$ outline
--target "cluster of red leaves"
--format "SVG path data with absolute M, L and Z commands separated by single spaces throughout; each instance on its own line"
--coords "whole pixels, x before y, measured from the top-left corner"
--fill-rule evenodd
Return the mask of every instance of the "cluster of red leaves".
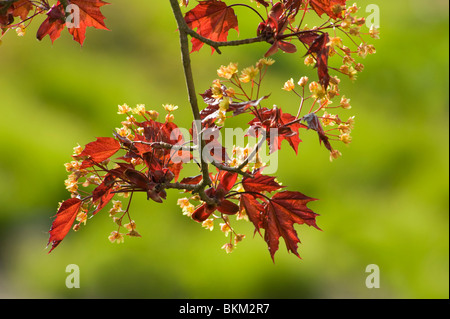
M 101 137 L 87 144 L 81 152 L 72 157 L 79 163 L 71 172 L 77 183 L 82 184 L 81 180 L 91 176 L 99 178 L 101 182 L 88 192 L 87 196 L 82 198 L 79 190 L 74 191 L 71 198 L 61 204 L 51 228 L 49 242 L 52 246 L 50 251 L 56 248 L 71 228 L 77 215 L 82 210 L 82 205 L 87 206 L 87 211 L 94 215 L 104 208 L 113 198 L 117 194 L 128 192 L 145 192 L 148 198 L 160 203 L 166 198 L 165 186 L 172 181 L 178 179 L 183 163 L 190 159 L 190 153 L 172 146 L 182 145 L 184 142 L 178 128 L 174 123 L 169 122 L 161 123 L 150 119 L 143 122 L 134 122 L 133 125 L 136 129 L 132 141 L 129 137 L 115 133 L 113 137 Z M 120 150 L 124 150 L 125 154 L 114 159 L 113 168 L 107 167 L 112 158 Z
M 276 2 L 270 2 L 262 0 L 256 2 L 267 8 L 272 6 L 268 12 L 266 21 L 260 23 L 257 28 L 257 35 L 262 38 L 271 45 L 265 56 L 273 55 L 279 50 L 289 53 L 297 52 L 297 46 L 291 40 L 296 39 L 308 47 L 306 55 L 313 54 L 317 63 L 319 81 L 326 89 L 330 79 L 328 72 L 329 38 L 328 33 L 320 31 L 299 31 L 292 26 L 292 22 L 301 11 L 306 11 L 310 7 L 321 17 L 324 13 L 332 19 L 342 18 L 342 12 L 347 0 L 284 0 Z M 232 6 L 228 6 L 225 2 L 217 0 L 202 1 L 194 8 L 186 13 L 185 18 L 186 22 L 191 29 L 195 29 L 198 34 L 211 40 L 218 42 L 227 40 L 230 28 L 238 31 L 238 21 Z M 204 43 L 193 37 L 192 42 L 192 52 L 199 51 Z
M 61 204 L 50 231 L 49 245 L 51 244 L 50 252 L 59 245 L 74 224 L 78 214 L 83 211 L 94 215 L 101 211 L 117 194 L 124 193 L 145 192 L 148 198 L 160 203 L 166 199 L 166 189 L 176 188 L 194 192 L 202 182 L 202 175 L 183 178 L 180 183 L 176 182 L 185 163 L 192 159 L 195 147 L 182 148 L 186 143 L 175 124 L 167 121 L 163 123 L 147 118 L 142 122 L 132 121 L 128 124 L 133 134 L 121 134 L 115 133 L 113 137 L 101 137 L 85 146 L 82 151 L 72 157 L 79 162 L 73 172 L 79 185 L 90 175 L 98 177 L 101 181 L 83 197 L 78 189 L 72 193 L 72 197 Z M 203 222 L 217 211 L 223 215 L 232 215 L 245 211 L 259 234 L 264 230 L 264 238 L 267 243 L 272 259 L 277 250 L 280 236 L 284 239 L 288 250 L 298 256 L 297 247 L 299 240 L 293 224 L 305 224 L 318 228 L 315 221 L 317 215 L 307 207 L 307 203 L 315 200 L 298 192 L 280 191 L 283 187 L 275 181 L 275 177 L 263 175 L 260 169 L 254 169 L 241 176 L 228 165 L 228 157 L 219 156 L 212 159 L 224 167 L 214 175 L 210 175 L 213 183 L 204 193 L 211 199 L 211 203 L 204 202 L 197 206 L 191 217 L 198 222 Z M 276 108 L 269 110 L 258 105 L 265 98 L 232 104 L 235 115 L 246 114 L 253 116 L 249 131 L 267 130 L 275 129 L 279 136 L 276 141 L 267 140 L 272 151 L 279 150 L 282 139 L 286 139 L 296 152 L 299 143 L 298 132 L 300 124 L 286 126 L 295 117 Z M 208 103 L 207 114 L 217 105 L 217 101 L 206 92 L 203 96 Z M 203 131 L 219 129 L 204 116 L 202 124 Z M 207 145 L 211 143 L 226 152 L 214 136 L 207 140 Z M 235 188 L 240 182 L 245 190 L 238 192 Z M 188 143 L 193 143 L 195 132 Z M 125 151 L 119 156 L 115 155 L 120 151 Z M 268 193 L 275 193 L 270 198 Z
M 317 115 L 312 111 L 304 117 L 294 116 L 277 107 L 269 108 L 260 105 L 268 96 L 251 98 L 246 93 L 237 98 L 222 85 L 206 90 L 201 96 L 207 106 L 200 112 L 201 132 L 197 132 L 197 125 L 192 126 L 189 141 L 184 140 L 172 118 L 167 117 L 165 122 L 157 122 L 147 110 L 144 115 L 145 121 L 139 122 L 132 117 L 127 126 L 131 133 L 115 133 L 113 137 L 101 137 L 85 146 L 82 151 L 74 155 L 75 167 L 71 172 L 76 185 L 86 184 L 92 188 L 83 193 L 75 187 L 71 198 L 63 202 L 59 208 L 50 231 L 51 251 L 59 245 L 73 226 L 80 212 L 94 215 L 103 209 L 117 194 L 143 192 L 155 202 L 161 203 L 167 198 L 166 189 L 177 189 L 192 193 L 200 202 L 191 213 L 192 220 L 202 223 L 218 214 L 225 222 L 229 216 L 245 212 L 255 229 L 266 241 L 272 260 L 279 247 L 280 236 L 284 241 L 288 251 L 299 257 L 298 248 L 299 239 L 294 226 L 304 224 L 320 229 L 316 223 L 317 214 L 306 205 L 315 199 L 296 191 L 288 191 L 276 181 L 275 177 L 262 174 L 263 166 L 232 166 L 226 149 L 221 144 L 216 134 L 221 128 L 216 122 L 225 115 L 236 116 L 243 114 L 250 116 L 247 135 L 257 137 L 269 146 L 270 153 L 280 150 L 284 139 L 297 154 L 301 140 L 299 134 L 301 128 L 315 130 L 318 134 L 319 140 L 329 151 L 333 149 Z M 315 59 L 319 82 L 326 91 L 330 83 L 328 60 L 330 53 L 330 35 L 322 29 L 302 30 L 292 25 L 296 16 L 311 9 L 320 16 L 325 15 L 334 20 L 341 19 L 346 0 L 285 0 L 277 1 L 255 0 L 265 8 L 268 16 L 256 27 L 257 38 L 270 44 L 266 58 L 280 50 L 289 53 L 297 52 L 295 41 L 306 47 L 306 55 L 311 55 Z M 227 41 L 230 29 L 239 31 L 237 18 L 232 6 L 220 0 L 203 0 L 185 14 L 185 23 L 203 37 L 216 42 Z M 106 30 L 100 8 L 107 3 L 100 0 L 67 0 L 50 7 L 46 1 L 42 1 L 47 18 L 37 32 L 40 40 L 48 34 L 52 41 L 59 37 L 64 25 L 66 4 L 78 4 L 81 14 L 81 26 L 77 30 L 69 29 L 75 40 L 83 44 L 87 25 Z M 178 182 L 183 165 L 194 158 L 194 150 L 200 149 L 199 136 L 203 136 L 204 146 L 209 151 L 210 160 L 217 169 L 216 175 L 202 171 L 197 176 L 187 176 Z M 36 2 L 24 0 L 9 0 L 0 4 L 0 24 L 4 27 L 11 26 L 15 17 L 26 18 Z M 199 51 L 205 43 L 193 36 L 191 52 Z M 98 179 L 96 183 L 87 183 L 89 175 Z M 182 5 L 188 6 L 189 0 L 183 0 Z M 247 165 L 252 154 L 243 161 Z M 120 150 L 125 153 L 114 158 Z M 256 83 L 251 79 L 252 88 Z
M 68 27 L 68 32 L 72 35 L 74 40 L 83 45 L 87 27 L 95 27 L 93 28 L 108 30 L 104 22 L 105 18 L 99 9 L 108 3 L 101 0 L 75 0 L 57 1 L 55 5 L 50 5 L 48 1 L 14 0 L 5 0 L 0 5 L 0 26 L 3 30 L 3 34 L 7 30 L 19 26 L 24 27 L 25 21 L 31 20 L 38 15 L 46 15 L 47 17 L 40 26 L 37 32 L 37 39 L 41 40 L 48 35 L 52 42 L 59 38 L 63 29 L 66 28 L 66 21 L 74 11 L 70 11 L 68 5 L 76 5 L 78 9 L 77 12 L 80 15 L 75 20 L 80 23 L 72 27 Z M 21 20 L 18 23 L 14 21 L 17 16 Z

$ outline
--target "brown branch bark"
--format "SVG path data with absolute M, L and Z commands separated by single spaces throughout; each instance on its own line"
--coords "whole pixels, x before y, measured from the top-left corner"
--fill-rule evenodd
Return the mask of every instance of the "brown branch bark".
M 192 71 L 189 48 L 189 44 L 186 29 L 186 24 L 181 11 L 177 0 L 169 0 L 178 26 L 180 38 L 180 45 L 182 60 L 189 100 L 195 121 L 197 135 L 197 141 L 199 146 L 200 162 L 201 170 L 203 179 L 196 190 L 203 201 L 209 204 L 213 204 L 216 202 L 206 195 L 204 190 L 206 186 L 212 183 L 209 176 L 208 163 L 203 158 L 203 150 L 205 146 L 205 142 L 202 138 L 201 129 L 201 120 L 198 103 Z

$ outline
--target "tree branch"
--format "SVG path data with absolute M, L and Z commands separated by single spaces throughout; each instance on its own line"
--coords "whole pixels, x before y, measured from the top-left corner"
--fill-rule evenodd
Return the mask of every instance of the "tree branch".
M 205 194 L 204 188 L 212 183 L 209 176 L 208 164 L 203 160 L 203 150 L 205 146 L 205 142 L 201 135 L 202 128 L 201 125 L 201 120 L 193 76 L 192 72 L 188 39 L 186 31 L 186 24 L 181 11 L 177 0 L 170 0 L 172 10 L 178 25 L 180 37 L 180 45 L 183 65 L 189 100 L 195 121 L 197 135 L 197 140 L 199 147 L 200 163 L 203 179 L 197 191 L 202 200 L 209 204 L 215 204 L 215 201 Z

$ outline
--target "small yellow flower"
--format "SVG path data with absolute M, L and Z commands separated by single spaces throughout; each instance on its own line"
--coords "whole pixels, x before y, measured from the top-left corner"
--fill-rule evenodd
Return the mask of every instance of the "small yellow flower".
M 223 249 L 225 250 L 227 254 L 232 252 L 234 248 L 234 245 L 230 243 L 226 243 L 226 244 L 222 246 L 222 250 Z
M 333 160 L 338 158 L 343 155 L 341 153 L 341 152 L 337 150 L 334 150 L 330 152 L 330 161 L 334 161 Z
M 364 65 L 360 63 L 357 63 L 355 66 L 355 70 L 359 72 L 362 72 L 364 69 Z
M 118 105 L 118 114 L 124 114 L 128 113 L 132 111 L 130 107 L 126 104 L 122 104 L 124 105 Z
M 170 123 L 174 121 L 174 115 L 169 113 L 169 114 L 166 115 L 165 120 L 166 122 Z
M 124 225 L 124 226 L 128 231 L 132 231 L 136 229 L 136 224 L 134 220 L 131 220 L 130 222 Z
M 81 212 L 77 215 L 76 220 L 80 223 L 82 223 L 86 225 L 87 219 L 87 213 L 85 212 Z
M 184 197 L 186 198 L 181 198 L 177 200 L 177 205 L 181 207 L 179 208 L 183 208 L 182 209 L 190 205 L 191 205 L 188 198 Z
M 342 38 L 338 37 L 331 37 L 329 41 L 326 45 L 330 47 L 331 48 L 338 47 L 342 47 L 343 45 Z
M 153 121 L 156 121 L 159 115 L 159 113 L 158 112 L 154 110 L 149 110 L 151 111 L 147 111 L 147 113 Z
M 212 231 L 214 227 L 214 220 L 210 218 L 203 221 L 202 226 L 203 227 L 204 227 L 209 230 Z
M 73 148 L 73 155 L 77 155 L 82 154 L 80 153 L 84 150 L 83 149 L 79 144 Z
M 251 81 L 258 75 L 259 71 L 259 69 L 254 67 L 255 66 L 251 66 L 249 67 L 248 67 L 243 70 L 242 71 L 239 80 L 244 83 L 247 83 Z
M 376 49 L 375 49 L 374 45 L 370 45 L 372 44 L 368 45 L 367 44 L 366 52 L 367 50 L 367 54 L 374 54 L 376 53 Z
M 229 107 L 230 103 L 230 99 L 226 97 L 224 97 L 219 103 L 219 110 L 222 111 L 227 111 Z
M 133 113 L 138 115 L 145 116 L 146 112 L 145 106 L 144 104 L 141 104 L 137 105 L 135 109 L 132 110 Z
M 286 91 L 291 91 L 295 88 L 293 79 L 292 78 L 285 82 L 285 83 L 282 89 Z
M 350 133 L 351 131 L 350 127 L 349 125 L 345 123 L 340 123 L 342 124 L 339 124 L 338 128 L 341 133 Z
M 323 125 L 325 126 L 330 125 L 328 126 L 333 126 L 335 123 L 334 118 L 335 120 L 336 116 L 331 114 L 329 114 L 325 111 L 321 119 Z
M 220 223 L 220 225 L 221 231 L 225 233 L 225 236 L 229 236 L 228 235 L 231 230 L 231 229 L 228 223 Z
M 170 113 L 171 112 L 172 112 L 178 109 L 178 106 L 175 106 L 171 104 L 166 104 L 164 105 L 163 106 L 163 107 L 166 111 Z
M 349 118 L 346 123 L 349 125 L 350 129 L 353 129 L 354 127 L 355 120 L 355 116 L 353 116 Z
M 304 64 L 307 66 L 312 66 L 316 64 L 316 61 L 312 55 L 308 55 L 304 60 Z
M 113 200 L 112 203 L 113 203 L 113 207 L 109 210 L 110 217 L 120 212 L 124 212 L 122 210 L 122 202 L 119 200 Z
M 216 119 L 215 124 L 219 126 L 223 126 L 225 122 L 227 117 L 226 116 L 226 112 L 221 110 L 219 110 L 217 117 L 217 121 Z
M 331 100 L 326 97 L 325 97 L 320 100 L 320 104 L 322 108 L 326 108 L 329 105 L 333 103 Z
M 256 63 L 256 67 L 259 69 L 261 69 L 265 66 L 270 66 L 274 64 L 275 62 L 276 61 L 270 58 L 262 58 Z
M 186 206 L 182 208 L 183 215 L 185 215 L 189 217 L 191 217 L 195 210 L 195 206 L 193 204 L 190 204 L 186 205 Z
M 340 107 L 344 108 L 345 109 L 351 109 L 351 106 L 349 102 L 350 102 L 350 99 L 349 99 L 344 96 L 342 96 L 340 103 Z
M 218 100 L 222 98 L 224 93 L 222 89 L 222 85 L 220 81 L 220 80 L 217 79 L 212 82 L 211 90 L 212 92 L 212 97 Z
M 349 6 L 346 10 L 347 13 L 354 14 L 360 9 L 358 8 L 356 3 L 355 3 L 351 6 Z
M 314 98 L 316 98 L 320 99 L 325 97 L 326 93 L 326 92 L 322 86 L 322 85 L 315 81 L 314 81 L 309 84 L 309 89 L 312 94 Z
M 109 239 L 111 243 L 113 243 L 115 242 L 119 244 L 124 242 L 124 238 L 122 234 L 117 231 L 113 231 L 113 233 L 112 231 L 109 237 L 108 235 L 108 239 Z
M 244 220 L 249 221 L 249 219 L 246 211 L 243 207 L 237 214 L 236 216 L 236 220 Z
M 227 96 L 231 98 L 235 96 L 236 93 L 234 89 L 230 87 L 231 88 L 227 88 L 225 92 Z
M 298 86 L 299 85 L 303 87 L 306 86 L 307 83 L 309 79 L 307 76 L 303 76 L 303 78 L 302 76 L 298 82 Z
M 340 140 L 345 144 L 347 144 L 351 143 L 352 139 L 352 138 L 349 133 L 344 133 L 339 136 Z
M 125 137 L 126 137 L 131 134 L 131 133 L 130 129 L 124 126 L 120 127 L 122 128 L 116 128 L 116 131 L 120 136 Z
M 238 69 L 238 64 L 233 62 L 228 65 L 229 66 L 224 66 L 222 65 L 217 71 L 218 76 L 226 79 L 230 79 L 234 76 L 233 75 L 237 73 Z
M 377 39 L 381 38 L 379 36 L 380 32 L 378 28 L 377 28 L 373 25 L 372 24 L 369 30 L 369 34 L 372 38 Z
M 22 37 L 25 35 L 26 31 L 26 29 L 24 25 L 22 24 L 20 24 L 15 30 L 17 34 L 17 36 Z

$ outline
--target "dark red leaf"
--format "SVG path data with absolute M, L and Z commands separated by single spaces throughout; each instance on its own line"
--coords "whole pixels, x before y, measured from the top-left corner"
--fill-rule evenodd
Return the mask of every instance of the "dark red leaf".
M 306 54 L 307 55 L 312 53 L 316 53 L 316 66 L 315 66 L 318 70 L 318 75 L 320 84 L 322 85 L 324 89 L 328 89 L 327 88 L 329 84 L 330 78 L 328 71 L 328 66 L 329 46 L 327 45 L 329 41 L 329 37 L 328 33 L 323 33 L 314 40 Z
M 56 39 L 60 37 L 61 32 L 65 26 L 65 15 L 64 10 L 62 6 L 58 0 L 58 4 L 53 6 L 47 13 L 47 19 L 42 23 L 37 32 L 37 40 L 42 40 L 48 34 L 53 44 Z
M 263 220 L 264 206 L 258 202 L 254 196 L 249 194 L 243 193 L 240 197 L 240 205 L 241 209 L 244 208 L 250 221 L 254 224 L 255 228 L 260 233 L 260 229 L 263 225 Z
M 318 229 L 315 218 L 318 214 L 315 213 L 307 207 L 307 203 L 316 199 L 311 198 L 299 192 L 285 191 L 274 194 L 265 207 L 264 217 L 262 226 L 265 230 L 264 237 L 269 249 L 272 259 L 273 259 L 279 245 L 279 237 L 283 237 L 288 251 L 293 252 L 296 256 L 300 257 L 297 251 L 297 245 L 300 241 L 294 228 L 294 224 L 301 224 L 305 223 Z
M 217 210 L 223 214 L 232 215 L 236 214 L 239 210 L 239 206 L 234 203 L 230 201 L 225 199 L 226 200 L 221 201 L 220 205 L 217 206 Z
M 284 188 L 275 181 L 275 177 L 268 176 L 266 175 L 262 175 L 258 170 L 253 178 L 249 177 L 243 177 L 242 184 L 246 192 L 254 192 L 258 193 L 266 191 L 271 192 Z
M 184 178 L 179 182 L 182 184 L 196 185 L 200 183 L 202 181 L 203 177 L 201 174 L 194 177 L 188 177 Z

